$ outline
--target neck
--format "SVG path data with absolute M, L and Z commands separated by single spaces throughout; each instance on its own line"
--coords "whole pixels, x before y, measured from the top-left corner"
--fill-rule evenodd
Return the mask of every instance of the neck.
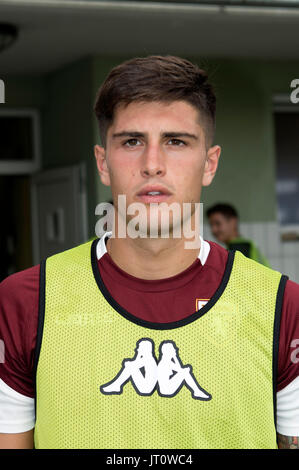
M 174 276 L 185 270 L 195 261 L 198 256 L 200 247 L 189 249 L 185 249 L 185 242 L 191 242 L 183 238 L 164 239 L 160 238 L 153 239 L 149 238 L 140 238 L 132 239 L 128 238 L 110 238 L 107 242 L 107 250 L 112 259 L 122 270 L 135 277 L 151 280 L 166 278 Z

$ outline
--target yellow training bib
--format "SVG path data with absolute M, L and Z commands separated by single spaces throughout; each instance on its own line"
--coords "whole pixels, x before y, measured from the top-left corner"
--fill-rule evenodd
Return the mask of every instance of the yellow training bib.
M 205 448 L 276 448 L 275 410 L 276 382 L 280 314 L 286 277 L 247 258 L 238 252 L 230 252 L 223 280 L 216 293 L 204 307 L 187 318 L 173 323 L 161 324 L 141 320 L 125 310 L 112 298 L 102 281 L 97 265 L 96 246 L 98 239 L 49 257 L 41 263 L 40 306 L 36 356 L 36 413 L 35 448 L 195 449 Z

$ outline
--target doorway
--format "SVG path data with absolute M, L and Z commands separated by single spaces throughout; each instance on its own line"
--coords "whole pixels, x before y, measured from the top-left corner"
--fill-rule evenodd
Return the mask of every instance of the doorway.
M 1 254 L 0 257 L 0 282 L 9 275 L 27 268 L 33 265 L 32 250 L 32 231 L 31 222 L 30 175 L 0 175 L 0 197 L 2 209 L 1 214 L 0 237 Z

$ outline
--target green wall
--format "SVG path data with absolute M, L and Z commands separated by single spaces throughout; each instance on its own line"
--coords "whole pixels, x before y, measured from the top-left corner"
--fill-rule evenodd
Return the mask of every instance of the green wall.
M 116 65 L 126 59 L 123 58 L 107 58 L 95 57 L 93 60 L 93 81 L 92 85 L 93 93 L 93 102 L 95 102 L 96 96 L 99 88 L 105 79 L 110 70 Z M 112 198 L 110 188 L 102 184 L 97 170 L 95 176 L 96 192 L 97 202 L 109 201 Z M 95 114 L 93 118 L 93 122 L 94 144 L 101 143 L 98 125 Z
M 217 202 L 228 202 L 235 205 L 239 211 L 242 221 L 268 221 L 276 219 L 275 184 L 275 156 L 272 142 L 271 121 L 271 106 L 257 78 L 251 76 L 242 68 L 243 63 L 219 62 L 217 70 L 213 78 L 215 85 L 217 97 L 217 109 L 215 142 L 222 147 L 222 152 L 217 173 L 212 185 L 204 189 L 202 199 L 205 209 Z
M 46 103 L 43 110 L 43 138 L 44 142 L 43 149 L 44 156 L 43 163 L 44 168 L 54 167 L 76 163 L 86 158 L 91 153 L 90 144 L 92 137 L 92 97 L 91 86 L 92 74 L 91 61 L 87 59 L 86 60 L 78 62 L 48 75 L 44 78 L 46 95 L 45 99 Z
M 242 221 L 270 221 L 276 219 L 276 209 L 275 176 L 276 172 L 272 99 L 273 95 L 279 93 L 290 93 L 290 83 L 292 79 L 299 75 L 299 62 L 241 60 L 237 61 L 228 61 L 218 60 L 209 63 L 212 74 L 212 80 L 215 84 L 217 97 L 217 128 L 215 142 L 223 148 L 218 172 L 212 185 L 203 191 L 203 201 L 206 208 L 211 204 L 221 201 L 226 201 L 236 205 L 240 213 Z
M 0 108 L 9 107 L 25 107 L 36 108 L 41 109 L 44 103 L 45 95 L 44 81 L 42 77 L 14 76 L 5 76 L 1 75 L 1 77 L 4 81 L 5 85 L 5 103 L 0 104 Z
M 94 209 L 96 202 L 96 188 L 94 175 L 96 170 L 95 160 L 93 156 L 93 139 L 92 104 L 93 97 L 92 88 L 92 61 L 89 57 L 80 61 L 62 68 L 44 77 L 45 95 L 45 105 L 42 112 L 43 156 L 43 169 L 67 166 L 82 162 L 86 162 L 87 176 L 88 202 L 88 228 L 89 236 L 94 235 Z

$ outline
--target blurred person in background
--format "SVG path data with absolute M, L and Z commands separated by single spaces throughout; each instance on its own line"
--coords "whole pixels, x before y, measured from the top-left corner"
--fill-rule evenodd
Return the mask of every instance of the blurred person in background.
M 207 210 L 207 215 L 213 236 L 220 242 L 225 244 L 228 250 L 237 250 L 244 254 L 245 256 L 254 260 L 268 267 L 271 265 L 252 240 L 245 238 L 240 234 L 239 227 L 239 217 L 236 209 L 231 204 L 218 203 Z

